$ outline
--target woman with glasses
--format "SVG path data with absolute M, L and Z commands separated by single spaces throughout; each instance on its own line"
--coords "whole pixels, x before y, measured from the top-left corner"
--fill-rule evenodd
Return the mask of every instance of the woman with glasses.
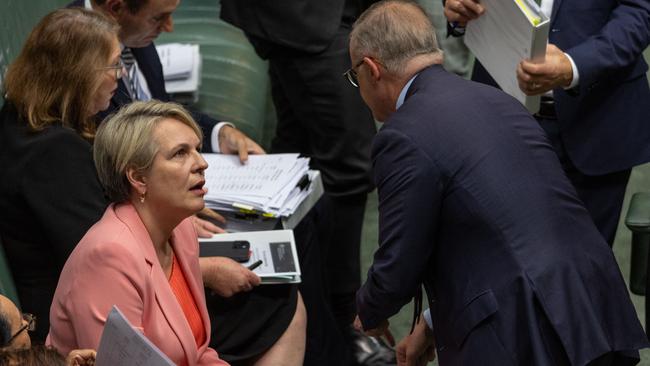
M 88 228 L 99 219 L 107 204 L 92 161 L 91 147 L 96 127 L 93 115 L 108 107 L 122 71 L 117 33 L 118 27 L 114 21 L 98 13 L 81 9 L 66 9 L 55 11 L 44 17 L 32 31 L 18 57 L 8 68 L 4 83 L 5 102 L 0 112 L 0 210 L 0 240 L 5 251 L 23 309 L 36 315 L 40 324 L 34 335 L 34 341 L 43 342 L 49 327 L 49 309 L 60 272 L 68 256 Z

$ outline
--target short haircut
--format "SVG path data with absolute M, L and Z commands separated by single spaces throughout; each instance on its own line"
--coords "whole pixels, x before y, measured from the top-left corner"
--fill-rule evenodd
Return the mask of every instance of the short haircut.
M 9 341 L 12 336 L 11 324 L 7 316 L 5 309 L 0 304 L 0 349 L 4 348 L 4 347 L 8 346 Z
M 13 350 L 6 350 L 0 351 L 0 366 L 11 366 L 15 365 L 28 366 L 66 366 L 65 358 L 61 355 L 53 348 L 42 345 L 35 345 L 30 348 Z
M 159 144 L 153 137 L 155 126 L 164 119 L 174 119 L 190 127 L 202 142 L 203 136 L 201 130 L 189 113 L 179 104 L 152 100 L 148 102 L 133 102 L 102 122 L 96 134 L 93 150 L 95 163 L 99 179 L 102 184 L 109 199 L 113 202 L 121 202 L 126 201 L 130 198 L 131 186 L 126 176 L 127 169 L 132 168 L 139 172 L 147 172 L 151 167 L 155 156 L 159 149 Z
M 45 16 L 30 33 L 19 55 L 9 67 L 6 75 L 5 84 L 7 99 L 12 102 L 32 131 L 39 131 L 52 124 L 59 123 L 72 128 L 85 138 L 92 139 L 95 129 L 93 105 L 93 97 L 99 87 L 103 76 L 99 68 L 104 67 L 111 56 L 119 27 L 113 20 L 97 12 L 78 8 L 57 10 Z
M 128 10 L 133 14 L 136 14 L 142 7 L 148 3 L 148 0 L 122 0 L 127 6 Z M 100 6 L 105 4 L 107 0 L 95 0 L 95 3 Z
M 401 74 L 407 62 L 414 57 L 420 55 L 441 55 L 442 51 L 438 48 L 434 28 L 424 10 L 415 2 L 402 0 L 389 0 L 375 3 L 362 14 L 354 24 L 350 36 L 350 44 L 353 51 L 361 56 L 372 56 L 378 59 L 390 73 Z

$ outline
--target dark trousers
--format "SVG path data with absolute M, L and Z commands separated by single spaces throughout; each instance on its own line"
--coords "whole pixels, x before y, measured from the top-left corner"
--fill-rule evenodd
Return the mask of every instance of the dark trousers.
M 576 190 L 579 197 L 582 201 L 601 234 L 611 246 L 613 245 L 628 181 L 631 173 L 631 169 L 624 170 L 603 175 L 593 176 L 583 174 L 575 167 L 567 153 L 566 149 L 560 135 L 559 125 L 557 119 L 536 117 L 553 145 L 564 171 Z
M 309 54 L 295 50 L 283 49 L 270 50 L 269 67 L 273 99 L 278 118 L 276 134 L 272 144 L 272 153 L 298 152 L 311 158 L 311 167 L 321 171 L 326 193 L 322 200 L 322 213 L 316 222 L 324 280 L 319 285 L 319 289 L 304 289 L 311 291 L 322 291 L 328 300 L 328 306 L 335 316 L 338 332 L 335 336 L 345 334 L 356 312 L 354 295 L 360 284 L 360 238 L 367 193 L 372 189 L 370 151 L 372 139 L 376 131 L 372 116 L 360 97 L 359 93 L 341 74 L 350 67 L 348 48 L 349 25 L 342 24 L 335 38 L 326 50 L 317 54 Z M 342 364 L 341 355 L 347 353 L 347 347 L 334 349 L 332 344 L 326 342 L 316 351 L 331 352 L 330 357 L 338 357 L 338 361 L 329 364 Z M 308 321 L 308 352 L 316 331 L 311 315 Z M 308 314 L 315 314 L 318 310 L 305 301 Z M 311 359 L 319 359 L 308 354 L 305 364 L 319 364 Z M 328 322 L 327 316 L 314 322 Z M 319 334 L 320 339 L 326 338 L 326 334 Z

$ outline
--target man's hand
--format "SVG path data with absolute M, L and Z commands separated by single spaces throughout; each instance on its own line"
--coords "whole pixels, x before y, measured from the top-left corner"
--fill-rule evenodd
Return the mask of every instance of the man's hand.
M 205 257 L 199 259 L 204 284 L 222 297 L 229 297 L 240 292 L 249 291 L 254 287 L 259 285 L 261 280 L 257 275 L 242 265 L 229 258 L 223 257 Z
M 199 237 L 202 238 L 211 238 L 214 234 L 221 233 L 225 233 L 225 230 L 219 227 L 211 222 L 201 217 L 210 218 L 222 223 L 222 224 L 226 222 L 225 218 L 216 212 L 206 207 L 195 215 L 191 217 L 192 222 Z
M 218 138 L 220 151 L 225 154 L 238 154 L 241 162 L 244 163 L 248 160 L 248 154 L 264 154 L 265 152 L 261 147 L 242 132 L 230 126 L 226 125 L 219 130 Z
M 420 321 L 416 326 L 412 334 L 406 336 L 405 338 L 401 340 L 396 349 L 396 351 L 398 366 L 422 366 L 433 360 L 435 357 L 435 344 L 432 332 L 422 317 L 420 317 Z
M 558 87 L 567 87 L 571 84 L 573 77 L 573 71 L 571 63 L 566 54 L 556 46 L 548 43 L 546 51 L 545 60 L 543 63 L 535 63 L 531 61 L 525 60 L 520 63 L 517 68 L 517 78 L 520 89 L 527 95 L 539 95 Z
M 90 366 L 95 364 L 96 355 L 96 351 L 91 349 L 79 349 L 77 350 L 72 350 L 69 354 L 66 359 L 66 366 Z
M 388 320 L 383 320 L 376 328 L 367 330 L 363 329 L 363 326 L 357 314 L 353 323 L 354 328 L 359 331 L 369 336 L 380 338 L 383 337 L 387 341 L 390 346 L 395 346 L 395 340 L 392 334 L 389 329 L 389 324 Z
M 444 10 L 444 14 L 449 22 L 455 22 L 462 26 L 466 25 L 468 21 L 475 19 L 482 15 L 485 11 L 485 8 L 480 4 L 479 0 L 446 0 Z

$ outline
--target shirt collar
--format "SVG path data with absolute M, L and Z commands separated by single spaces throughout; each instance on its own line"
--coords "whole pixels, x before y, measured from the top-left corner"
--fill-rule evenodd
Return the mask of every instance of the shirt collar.
M 410 86 L 414 80 L 419 74 L 420 73 L 417 73 L 407 82 L 401 91 L 397 100 L 396 106 L 396 110 L 400 108 L 404 102 L 405 100 L 406 95 Z

